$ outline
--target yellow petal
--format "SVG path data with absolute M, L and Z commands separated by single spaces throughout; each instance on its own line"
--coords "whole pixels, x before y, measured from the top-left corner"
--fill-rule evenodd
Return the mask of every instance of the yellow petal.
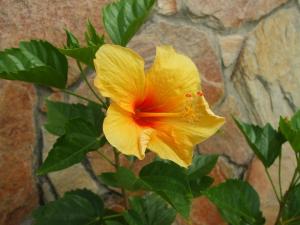
M 137 125 L 133 118 L 131 114 L 120 107 L 116 104 L 112 103 L 107 111 L 107 115 L 104 121 L 103 128 L 104 133 L 109 143 L 120 151 L 124 154 L 129 155 L 133 155 L 139 158 L 139 159 L 143 159 L 145 155 L 145 151 L 150 138 L 152 132 L 152 128 L 144 128 Z
M 179 131 L 174 129 L 173 125 L 167 126 L 165 123 L 164 128 L 160 127 L 160 130 L 155 130 L 152 135 L 151 139 L 148 145 L 149 149 L 157 154 L 160 158 L 170 160 L 183 167 L 187 167 L 191 164 L 192 160 L 193 152 L 193 146 L 189 139 L 185 135 Z
M 100 92 L 104 97 L 108 97 L 112 99 L 112 101 L 116 102 L 123 108 L 133 113 L 133 107 L 136 101 L 143 97 L 144 93 L 145 85 L 144 62 L 142 58 L 137 54 L 130 49 L 115 45 L 105 44 L 97 51 L 96 55 L 96 59 L 94 61 L 96 72 L 96 77 L 94 83 Z
M 157 47 L 156 53 L 156 57 L 153 65 L 150 69 L 147 74 L 147 90 L 155 99 L 157 107 L 164 108 L 173 108 L 181 105 L 181 101 L 184 101 L 184 99 L 187 94 L 196 93 L 200 88 L 200 76 L 198 72 L 197 68 L 190 58 L 176 52 L 172 47 L 168 46 L 164 46 L 160 47 Z
M 163 158 L 171 160 L 180 165 L 186 167 L 191 164 L 193 152 L 193 146 L 204 141 L 215 133 L 224 123 L 224 118 L 215 115 L 209 108 L 208 104 L 203 96 L 197 96 L 192 105 L 188 105 L 191 107 L 180 117 L 165 117 L 155 124 L 155 130 L 149 143 L 149 148 Z

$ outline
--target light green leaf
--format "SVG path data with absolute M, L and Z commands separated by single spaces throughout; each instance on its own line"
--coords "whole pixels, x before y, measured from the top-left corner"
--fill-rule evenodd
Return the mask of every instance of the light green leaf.
M 192 198 L 193 197 L 191 191 L 188 180 L 186 170 L 183 168 L 173 163 L 164 162 L 160 161 L 154 161 L 143 168 L 140 173 L 140 178 L 151 188 L 151 190 L 159 195 L 173 206 L 184 218 L 188 218 L 189 216 Z
M 134 197 L 130 199 L 130 210 L 124 213 L 124 217 L 126 221 L 129 225 L 170 225 L 174 222 L 176 215 L 176 211 L 168 206 L 160 197 L 154 194 L 153 194 L 142 197 Z
M 300 223 L 300 184 L 299 184 L 293 188 L 289 193 L 287 196 L 287 198 L 285 206 L 283 209 L 282 218 L 284 222 L 281 224 L 292 225 L 299 225 Z
M 95 194 L 87 190 L 76 190 L 65 194 L 64 197 L 39 208 L 33 213 L 34 223 L 36 225 L 98 225 L 101 220 L 103 216 L 104 211 L 103 204 L 102 200 Z
M 69 121 L 66 125 L 66 134 L 58 138 L 52 149 L 50 151 L 45 161 L 38 171 L 38 175 L 43 175 L 47 173 L 64 169 L 82 161 L 87 153 L 91 151 L 96 150 L 105 144 L 105 140 L 104 137 L 100 138 L 98 129 L 93 125 L 81 119 L 74 119 Z
M 89 103 L 87 106 L 82 104 L 71 104 L 59 102 L 47 101 L 46 103 L 48 111 L 47 114 L 47 120 L 45 126 L 48 132 L 60 136 L 65 134 L 66 130 L 66 125 L 69 121 L 73 119 L 80 118 L 91 124 L 96 128 L 93 129 L 98 129 L 99 136 L 102 129 L 102 125 L 104 118 L 104 114 L 102 111 L 101 105 L 94 103 Z
M 70 49 L 76 48 L 80 48 L 80 45 L 78 40 L 74 35 L 74 34 L 67 30 L 65 30 L 67 37 L 67 46 L 64 48 L 72 48 Z
M 299 152 L 300 152 L 300 109 L 292 118 L 290 121 L 281 117 L 280 120 L 280 130 L 285 137 L 288 141 L 294 150 L 294 151 Z
M 254 189 L 246 182 L 239 180 L 227 180 L 226 182 L 212 188 L 205 192 L 205 195 L 216 205 L 222 216 L 229 224 L 234 225 L 264 225 L 265 221 L 260 210 L 260 204 L 258 195 Z
M 268 123 L 263 127 L 260 127 L 255 125 L 244 123 L 236 119 L 235 120 L 236 124 L 242 132 L 246 139 L 248 143 L 258 158 L 261 160 L 265 167 L 270 167 L 281 152 L 282 145 L 285 141 L 284 137 L 277 131 Z
M 132 171 L 128 169 L 123 167 L 119 167 L 115 173 L 110 172 L 104 173 L 102 173 L 99 177 L 99 178 L 102 183 L 112 187 L 123 188 L 130 191 L 137 191 L 145 188 L 142 180 L 141 180 L 137 177 L 135 175 Z
M 62 54 L 52 45 L 48 42 L 44 41 L 33 40 L 28 42 L 20 42 L 19 48 L 6 49 L 6 50 L 0 52 L 0 78 L 4 79 L 13 80 L 17 80 L 49 86 L 60 88 L 64 88 L 66 86 L 68 70 L 68 65 L 66 57 Z
M 103 10 L 103 22 L 106 30 L 114 44 L 125 46 L 139 29 L 145 21 L 151 10 L 151 9 L 155 2 L 155 0 L 120 0 L 110 4 L 106 6 Z

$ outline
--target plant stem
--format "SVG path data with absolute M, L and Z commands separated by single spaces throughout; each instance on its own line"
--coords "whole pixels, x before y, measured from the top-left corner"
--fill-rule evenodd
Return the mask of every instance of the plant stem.
M 265 169 L 266 173 L 269 180 L 272 186 L 274 192 L 279 203 L 279 205 L 281 201 L 277 192 L 273 181 L 266 167 Z
M 280 196 L 281 200 L 283 197 L 282 186 L 281 177 L 281 173 L 282 159 L 282 155 L 280 152 L 279 157 L 279 164 L 278 168 L 279 166 L 278 171 L 279 186 Z
M 121 191 L 124 199 L 124 203 L 125 209 L 129 209 L 128 195 L 127 194 L 124 188 L 121 188 Z M 118 151 L 114 148 L 113 147 L 115 159 L 115 165 L 116 171 L 120 166 L 120 162 L 119 155 L 120 155 Z
M 106 220 L 115 218 L 123 216 L 122 214 L 113 214 L 115 215 L 104 216 L 103 219 Z
M 102 100 L 92 87 L 87 79 L 87 77 L 85 73 L 82 68 L 81 64 L 77 59 L 76 63 L 77 61 L 77 65 L 81 73 L 80 73 L 82 78 L 86 83 L 88 87 L 94 95 L 103 105 L 107 107 L 106 103 Z
M 96 103 L 97 105 L 97 103 L 92 100 L 85 97 L 77 94 L 66 89 L 60 89 L 60 91 L 69 95 L 71 95 L 84 100 L 90 102 Z
M 115 163 L 111 160 L 104 154 L 100 151 L 96 151 L 101 157 L 114 167 L 116 167 Z
M 275 225 L 282 225 L 281 218 L 281 216 L 282 212 L 287 200 L 287 198 L 290 192 L 294 186 L 294 184 L 297 174 L 297 167 L 296 170 L 295 169 L 294 174 L 288 189 L 285 193 L 283 197 L 280 202 L 280 206 L 278 214 L 276 220 Z

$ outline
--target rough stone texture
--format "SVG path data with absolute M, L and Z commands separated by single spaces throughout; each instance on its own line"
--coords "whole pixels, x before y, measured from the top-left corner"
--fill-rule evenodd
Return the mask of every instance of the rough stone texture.
M 256 159 L 232 119 L 233 115 L 243 120 L 262 124 L 266 122 L 276 123 L 280 115 L 290 115 L 300 106 L 300 66 L 300 32 L 299 1 L 289 1 L 289 5 L 273 10 L 289 0 L 238 0 L 234 1 L 220 0 L 158 0 L 154 13 L 147 23 L 132 40 L 129 45 L 146 59 L 146 68 L 150 67 L 154 58 L 156 45 L 165 44 L 173 45 L 177 50 L 191 57 L 201 73 L 203 90 L 214 111 L 218 114 L 226 117 L 226 123 L 219 133 L 200 145 L 201 152 L 207 154 L 218 153 L 222 155 L 211 175 L 216 179 L 215 185 L 227 179 L 241 177 L 247 168 L 245 177 L 258 192 L 261 198 L 262 209 L 267 219 L 267 225 L 272 225 L 276 215 L 277 207 L 275 199 L 261 163 Z M 33 86 L 18 83 L 0 81 L 0 225 L 19 225 L 21 220 L 37 205 L 38 198 L 32 173 L 32 153 L 36 140 L 33 123 L 33 109 L 36 102 Z M 100 8 L 110 0 L 84 0 L 74 1 L 1 0 L 0 19 L 0 35 L 0 48 L 16 46 L 21 39 L 44 38 L 61 47 L 65 39 L 63 28 L 70 28 L 82 41 L 87 17 L 101 30 Z M 120 210 L 122 201 L 114 195 L 108 195 L 105 189 L 95 181 L 91 175 L 114 169 L 96 153 L 91 151 L 87 157 L 94 172 L 85 169 L 87 164 L 79 164 L 64 171 L 50 174 L 48 178 L 43 179 L 39 184 L 43 191 L 41 200 L 50 201 L 65 191 L 79 187 L 86 187 L 98 193 L 105 193 L 104 198 L 108 206 Z M 205 198 L 199 198 L 194 201 L 191 216 L 191 225 L 225 225 L 214 205 Z M 97 101 L 85 84 L 78 81 L 79 72 L 73 60 L 70 64 L 69 84 L 75 92 Z M 283 157 L 283 180 L 285 189 L 294 167 L 289 150 L 287 148 Z M 51 93 L 45 90 L 40 95 L 50 95 L 49 99 L 57 101 L 85 102 L 58 92 Z M 54 137 L 44 132 L 44 158 L 54 141 Z M 146 160 L 137 162 L 134 167 L 136 173 L 153 158 L 154 154 L 149 154 Z M 43 102 L 39 101 L 40 120 L 45 119 L 44 114 L 47 110 Z M 277 183 L 278 162 L 269 170 Z M 107 146 L 100 150 L 113 159 L 112 150 Z M 121 161 L 123 165 L 128 165 L 127 160 L 122 156 Z M 95 76 L 88 70 L 90 83 Z M 179 217 L 176 225 L 186 224 Z
M 280 115 L 285 116 L 291 115 L 297 108 L 300 104 L 300 95 L 298 94 L 300 89 L 300 79 L 299 75 L 300 71 L 299 63 L 300 55 L 300 47 L 298 43 L 300 39 L 300 22 L 299 11 L 295 8 L 284 9 L 273 15 L 269 18 L 259 24 L 255 30 L 248 38 L 241 54 L 235 74 L 233 76 L 233 80 L 245 107 L 249 112 L 249 116 L 252 121 L 256 121 L 262 123 L 269 121 L 273 123 L 278 120 Z
M 186 5 L 188 8 L 194 15 L 202 17 L 210 17 L 217 21 L 225 27 L 238 27 L 246 22 L 253 21 L 257 20 L 266 15 L 274 9 L 282 4 L 287 2 L 289 0 L 255 0 L 257 1 L 249 0 L 237 0 L 233 1 L 223 0 L 186 0 Z
M 270 122 L 276 125 L 280 115 L 285 116 L 290 116 L 300 104 L 299 88 L 300 88 L 299 68 L 300 48 L 298 44 L 300 37 L 300 26 L 299 11 L 295 8 L 289 9 L 282 9 L 259 24 L 253 32 L 249 35 L 239 59 L 238 65 L 233 76 L 233 81 L 245 108 L 250 120 L 262 124 Z M 263 185 L 269 183 L 266 179 L 264 170 L 258 160 L 254 160 L 249 170 L 248 179 L 256 188 L 262 199 L 262 205 L 268 224 L 272 224 L 276 215 L 277 204 L 275 198 L 269 185 Z M 284 153 L 289 155 L 284 155 L 283 160 L 284 181 L 285 185 L 289 181 L 294 168 L 291 153 L 293 152 L 285 150 Z M 279 165 L 275 164 L 270 170 L 275 175 Z
M 19 224 L 23 218 L 27 216 L 38 203 L 38 195 L 34 181 L 32 164 L 33 162 L 33 153 L 35 145 L 35 131 L 33 114 L 36 102 L 35 89 L 30 85 L 19 82 L 15 82 L 0 80 L 0 166 L 0 224 L 7 225 L 12 225 Z
M 158 13 L 165 15 L 172 15 L 176 13 L 177 11 L 177 5 L 176 0 L 159 0 L 157 1 Z
M 240 52 L 244 39 L 244 37 L 240 35 L 231 35 L 227 36 L 219 36 L 219 42 L 221 50 L 223 64 L 227 67 L 233 64 L 236 60 Z
M 210 42 L 208 34 L 183 24 L 179 26 L 163 22 L 154 22 L 145 27 L 140 34 L 133 38 L 129 45 L 131 47 L 141 54 L 146 59 L 146 67 L 149 67 L 150 63 L 152 63 L 155 55 L 155 46 L 160 45 L 171 45 L 178 51 L 192 58 L 194 62 L 197 66 L 201 74 L 203 92 L 210 104 L 215 104 L 223 97 L 224 88 L 221 67 L 217 56 L 211 42 Z

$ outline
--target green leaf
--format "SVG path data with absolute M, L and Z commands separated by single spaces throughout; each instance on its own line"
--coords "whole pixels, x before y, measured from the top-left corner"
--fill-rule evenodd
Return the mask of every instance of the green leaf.
M 103 10 L 103 22 L 106 30 L 114 44 L 125 46 L 139 29 L 145 21 L 151 10 L 151 9 L 155 2 L 155 0 L 121 0 L 110 4 L 106 6 Z
M 144 189 L 144 185 L 142 181 L 137 177 L 135 175 L 132 171 L 128 169 L 123 167 L 119 167 L 115 173 L 110 172 L 104 173 L 102 173 L 99 177 L 99 178 L 102 183 L 112 187 L 123 188 L 130 191 L 137 191 L 143 189 Z
M 66 30 L 65 30 L 67 37 L 67 44 L 66 48 L 72 48 L 70 49 L 76 48 L 80 48 L 80 45 L 78 40 L 70 31 Z
M 206 175 L 211 172 L 217 162 L 218 158 L 218 155 L 205 155 L 195 154 L 191 165 L 188 169 L 188 176 L 191 181 L 192 179 L 202 177 Z
M 285 137 L 288 141 L 294 150 L 294 151 L 299 152 L 300 152 L 300 109 L 292 118 L 290 121 L 285 119 L 281 117 L 280 120 L 280 130 Z
M 287 198 L 285 206 L 283 209 L 282 218 L 284 222 L 281 224 L 295 225 L 299 225 L 300 223 L 300 184 L 299 184 L 293 188 L 289 193 L 287 196 Z
M 149 186 L 151 190 L 159 195 L 168 202 L 185 218 L 189 217 L 191 203 L 192 199 L 192 195 L 187 176 L 186 170 L 183 168 L 175 164 L 175 163 L 159 161 L 154 161 L 143 168 L 139 174 L 141 179 Z
M 91 23 L 92 22 L 88 21 L 87 26 L 87 30 L 85 33 L 85 38 L 87 43 L 87 47 L 81 47 L 77 39 L 71 32 L 67 31 L 66 30 L 67 36 L 67 46 L 64 48 L 59 49 L 60 52 L 65 55 L 73 58 L 91 67 L 92 68 L 94 68 L 94 64 L 93 61 L 95 57 L 95 55 L 97 51 L 104 43 L 104 35 L 100 36 L 96 31 L 94 27 Z
M 128 212 L 124 213 L 124 217 L 129 225 L 170 225 L 174 222 L 176 215 L 176 211 L 168 206 L 160 197 L 154 194 L 153 194 L 142 197 L 144 198 L 138 197 L 134 197 L 130 199 L 130 208 L 131 208 Z
M 218 155 L 205 155 L 195 154 L 193 160 L 192 165 L 187 169 L 188 178 L 193 196 L 194 198 L 197 197 L 201 196 L 203 191 L 204 191 L 211 186 L 214 180 L 214 179 L 208 176 L 204 176 L 211 172 L 217 162 L 218 158 Z
M 223 183 L 216 187 L 214 187 L 205 192 L 205 194 L 217 207 L 222 216 L 229 224 L 234 225 L 264 225 L 265 221 L 260 210 L 260 204 L 258 195 L 254 189 L 246 182 L 239 180 L 228 180 L 224 183 Z
M 104 37 L 102 34 L 101 36 L 99 35 L 94 27 L 90 21 L 88 21 L 87 24 L 87 31 L 85 33 L 85 38 L 88 46 L 98 47 L 104 44 Z
M 105 140 L 104 137 L 100 138 L 98 130 L 95 126 L 81 119 L 74 119 L 69 121 L 66 125 L 66 134 L 58 138 L 52 149 L 50 151 L 45 161 L 38 171 L 38 175 L 43 175 L 47 173 L 64 169 L 82 161 L 87 153 L 91 151 L 96 150 L 105 144 Z
M 46 103 L 48 111 L 47 116 L 47 121 L 45 125 L 46 130 L 51 133 L 60 136 L 65 134 L 66 130 L 66 125 L 69 121 L 73 119 L 80 118 L 94 125 L 95 129 L 99 129 L 98 130 L 99 135 L 102 130 L 102 125 L 104 117 L 104 113 L 102 111 L 101 105 L 94 103 L 89 103 L 87 106 L 82 104 L 71 104 L 59 102 L 48 101 Z
M 265 167 L 270 167 L 281 152 L 282 145 L 285 141 L 284 137 L 277 131 L 268 123 L 263 127 L 260 127 L 255 125 L 244 123 L 236 119 L 235 120 L 236 124 L 242 132 L 246 139 L 248 143 L 258 158 L 261 160 Z
M 93 193 L 87 190 L 76 190 L 65 194 L 64 197 L 39 208 L 33 213 L 33 217 L 35 221 L 34 225 L 97 225 L 102 218 L 104 210 L 103 209 L 103 203 L 100 197 Z
M 213 184 L 214 180 L 212 177 L 206 176 L 201 177 L 196 179 L 189 180 L 189 182 L 194 199 L 195 198 L 201 196 L 205 190 L 206 190 Z
M 66 57 L 62 54 L 52 45 L 48 42 L 44 41 L 33 40 L 28 42 L 20 42 L 19 48 L 6 49 L 6 50 L 0 52 L 0 78 L 4 79 L 13 80 L 17 80 L 39 84 L 49 86 L 60 88 L 64 88 L 66 86 L 68 70 L 68 65 Z

